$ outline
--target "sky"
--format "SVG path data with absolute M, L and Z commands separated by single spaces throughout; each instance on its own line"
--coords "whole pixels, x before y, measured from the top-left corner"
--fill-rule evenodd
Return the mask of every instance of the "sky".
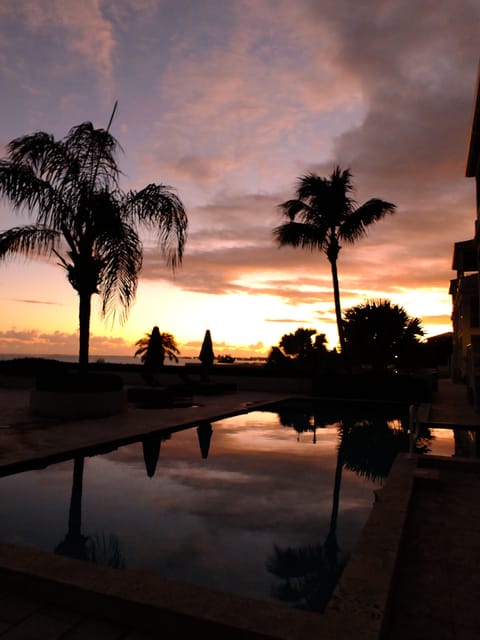
M 106 128 L 115 102 L 119 102 L 111 130 L 123 149 L 118 158 L 124 190 L 139 189 L 152 182 L 171 186 L 185 206 L 190 223 L 182 266 L 172 274 L 151 238 L 144 235 L 144 260 L 136 301 L 125 323 L 104 323 L 96 303 L 92 316 L 91 355 L 133 355 L 136 341 L 155 326 L 175 336 L 182 356 L 197 356 L 206 329 L 211 331 L 215 355 L 265 356 L 283 335 L 303 326 L 327 335 L 329 349 L 337 345 L 330 266 L 324 254 L 277 246 L 271 230 L 283 222 L 278 205 L 294 196 L 297 179 L 309 171 L 327 177 L 337 165 L 352 171 L 357 203 L 376 197 L 396 204 L 396 213 L 371 226 L 365 238 L 341 250 L 338 264 L 343 310 L 373 299 L 388 299 L 421 320 L 427 337 L 450 331 L 453 243 L 474 237 L 475 187 L 465 170 L 479 60 L 480 4 L 476 0 L 129 0 L 3 0 L 0 4 L 0 155 L 4 157 L 9 140 L 40 129 L 62 139 L 72 126 L 88 121 Z M 21 258 L 0 264 L 0 353 L 75 354 L 78 347 L 78 299 L 55 260 Z M 27 215 L 13 212 L 7 201 L 0 201 L 0 231 L 29 222 Z

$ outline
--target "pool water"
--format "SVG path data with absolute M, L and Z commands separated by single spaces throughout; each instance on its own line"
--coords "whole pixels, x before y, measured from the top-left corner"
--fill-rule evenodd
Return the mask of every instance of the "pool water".
M 102 454 L 77 457 L 45 467 L 0 478 L 0 540 L 25 545 L 117 567 L 148 569 L 164 577 L 247 596 L 321 611 L 359 537 L 374 500 L 374 490 L 380 487 L 394 458 L 390 440 L 400 441 L 404 450 L 409 449 L 399 416 L 389 410 L 375 410 L 375 416 L 357 407 L 348 417 L 346 409 L 283 405 L 173 432 L 150 434 L 139 441 Z M 344 437 L 348 426 L 350 440 Z

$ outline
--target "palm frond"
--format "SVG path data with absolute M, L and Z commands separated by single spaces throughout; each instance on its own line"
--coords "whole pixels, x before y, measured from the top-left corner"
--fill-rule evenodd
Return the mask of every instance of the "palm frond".
M 319 233 L 317 228 L 307 224 L 296 222 L 289 222 L 274 228 L 273 233 L 275 240 L 280 247 L 284 246 L 288 246 L 306 248 L 310 248 L 312 251 L 316 249 L 324 249 L 326 245 L 327 239 L 323 233 Z
M 118 143 L 110 133 L 102 129 L 95 129 L 91 122 L 85 122 L 71 129 L 64 139 L 57 141 L 49 134 L 42 132 L 27 135 L 12 141 L 8 147 L 10 163 L 24 168 L 28 167 L 37 178 L 49 183 L 58 194 L 62 194 L 64 201 L 70 203 L 70 208 L 74 211 L 82 192 L 99 190 L 103 188 L 114 189 L 118 188 L 118 171 L 115 155 Z
M 72 128 L 67 135 L 64 141 L 66 151 L 69 157 L 77 159 L 79 173 L 81 180 L 90 185 L 90 189 L 99 188 L 116 188 L 118 181 L 119 171 L 116 159 L 116 150 L 121 147 L 115 137 L 104 129 L 95 129 L 91 122 L 85 122 Z
M 351 243 L 366 234 L 369 225 L 381 219 L 387 215 L 395 213 L 397 207 L 393 204 L 376 198 L 369 200 L 354 210 L 345 218 L 340 226 L 338 231 L 339 237 L 344 241 Z
M 0 160 L 0 196 L 9 199 L 15 209 L 31 212 L 37 210 L 39 215 L 37 222 L 46 226 L 51 226 L 46 219 L 47 215 L 40 215 L 61 207 L 61 203 L 55 190 L 49 182 L 42 179 L 37 176 L 31 167 L 27 165 L 14 163 L 4 160 Z
M 299 178 L 297 189 L 297 197 L 310 205 L 302 221 L 311 224 L 322 224 L 323 228 L 332 229 L 338 227 L 344 218 L 354 207 L 354 202 L 349 194 L 352 190 L 350 170 L 341 171 L 337 166 L 329 178 L 323 178 L 311 173 L 305 175 Z
M 354 188 L 353 186 L 352 175 L 350 168 L 343 170 L 337 165 L 330 176 L 330 183 L 334 189 L 336 188 L 346 193 L 347 195 L 353 192 Z
M 110 229 L 104 234 L 99 234 L 97 241 L 98 250 L 104 264 L 101 279 L 102 314 L 106 317 L 111 316 L 114 320 L 116 313 L 116 306 L 120 308 L 120 320 L 124 321 L 135 298 L 137 287 L 138 276 L 142 265 L 142 248 L 140 240 L 134 228 L 124 222 L 115 229 Z
M 138 347 L 134 354 L 134 357 L 141 356 L 142 364 L 145 360 L 146 352 L 147 352 L 150 339 L 151 333 L 146 333 L 145 336 L 136 341 L 134 345 Z
M 15 139 L 10 142 L 7 148 L 10 161 L 14 164 L 28 166 L 39 176 L 47 174 L 53 165 L 58 165 L 62 151 L 61 145 L 56 141 L 52 135 L 42 131 L 38 131 Z
M 77 185 L 81 173 L 78 158 L 69 154 L 65 144 L 62 140 L 56 141 L 52 135 L 40 131 L 13 140 L 8 146 L 10 161 L 13 166 L 28 168 L 36 178 L 49 185 L 50 189 L 56 193 L 57 198 L 62 197 L 63 201 L 72 201 L 72 197 L 66 197 L 72 192 L 72 185 Z M 46 218 L 53 213 L 58 216 L 58 206 L 40 207 L 40 211 L 44 217 L 45 223 L 51 226 L 53 221 Z
M 301 200 L 295 199 L 286 201 L 278 206 L 281 211 L 292 221 L 294 221 L 297 215 L 306 211 L 310 210 L 309 204 Z
M 424 336 L 425 332 L 421 324 L 421 320 L 418 318 L 411 318 L 408 323 L 405 329 L 405 333 L 409 336 Z
M 20 254 L 26 256 L 30 256 L 33 254 L 48 255 L 52 253 L 60 238 L 60 234 L 56 231 L 42 226 L 34 225 L 26 225 L 28 226 L 15 227 L 0 233 L 0 260 L 16 254 Z
M 162 345 L 164 349 L 165 355 L 170 361 L 175 359 L 175 363 L 179 361 L 177 354 L 180 354 L 180 351 L 177 345 L 173 334 L 163 332 L 161 333 Z
M 122 193 L 118 190 L 111 190 L 104 188 L 102 190 L 94 191 L 88 190 L 84 195 L 76 217 L 76 221 L 78 225 L 77 232 L 94 237 L 99 234 L 112 233 L 122 233 L 122 226 L 125 222 L 122 210 Z
M 313 199 L 317 200 L 324 197 L 325 193 L 329 190 L 329 180 L 312 173 L 308 173 L 298 178 L 296 192 L 296 194 L 298 199 L 303 201 Z
M 159 243 L 161 251 L 168 266 L 174 269 L 181 263 L 186 242 L 188 221 L 184 207 L 177 195 L 167 186 L 150 184 L 140 191 L 132 191 L 126 194 L 123 205 L 125 214 L 131 217 L 147 230 L 155 234 Z

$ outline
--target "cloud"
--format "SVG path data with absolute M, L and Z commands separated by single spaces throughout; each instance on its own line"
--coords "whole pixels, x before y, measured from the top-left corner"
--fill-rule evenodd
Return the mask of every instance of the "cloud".
M 22 299 L 14 299 L 15 302 L 19 302 L 29 304 L 51 305 L 61 305 L 61 303 L 53 301 L 36 300 Z
M 224 162 L 222 158 L 212 158 L 190 155 L 180 156 L 171 168 L 173 173 L 186 179 L 192 179 L 196 182 L 205 183 L 212 183 L 218 176 L 220 167 L 225 168 Z
M 6 0 L 0 14 L 13 25 L 10 32 L 5 38 L 11 43 L 17 33 L 18 24 L 25 25 L 32 35 L 39 38 L 39 56 L 43 49 L 43 36 L 56 40 L 58 46 L 60 41 L 69 56 L 57 56 L 60 50 L 56 49 L 57 57 L 54 68 L 57 74 L 61 74 L 67 69 L 73 70 L 80 62 L 97 76 L 99 93 L 106 101 L 111 102 L 114 85 L 114 55 L 116 44 L 115 35 L 112 23 L 106 17 L 100 0 L 89 0 L 79 3 L 69 0 L 49 0 L 39 3 L 34 0 L 21 0 L 17 2 Z
M 380 184 L 395 199 L 410 199 L 410 194 L 424 197 L 441 195 L 455 186 L 459 193 L 467 189 L 466 181 L 462 182 L 472 107 L 478 51 L 477 25 L 480 18 L 480 7 L 468 2 L 461 2 L 458 6 L 444 1 L 434 14 L 423 4 L 391 1 L 382 7 L 374 0 L 364 3 L 359 11 L 347 13 L 348 2 L 322 3 L 322 10 L 311 5 L 312 17 L 328 21 L 337 42 L 336 62 L 340 73 L 343 69 L 355 74 L 360 81 L 366 107 L 365 117 L 361 125 L 341 134 L 335 146 L 336 157 L 351 166 L 369 191 L 371 183 Z
M 254 343 L 240 345 L 224 341 L 218 341 L 214 340 L 214 351 L 216 356 L 228 353 L 232 354 L 238 358 L 245 358 L 256 357 L 263 358 L 268 347 L 261 341 Z M 187 357 L 197 357 L 200 351 L 203 341 L 200 340 L 194 341 L 179 342 L 181 353 Z
M 343 246 L 338 262 L 344 306 L 356 303 L 367 295 L 399 298 L 412 288 L 435 292 L 448 291 L 453 241 L 473 235 L 473 183 L 463 177 L 478 54 L 476 27 L 480 9 L 469 2 L 443 3 L 435 15 L 414 1 L 367 2 L 353 12 L 349 1 L 274 3 L 238 2 L 233 9 L 211 16 L 212 22 L 177 38 L 161 77 L 162 116 L 158 118 L 151 139 L 143 150 L 143 167 L 149 172 L 165 170 L 182 192 L 197 194 L 189 208 L 190 230 L 183 267 L 175 276 L 175 285 L 185 291 L 218 295 L 241 293 L 275 296 L 292 305 L 308 304 L 323 318 L 333 310 L 330 268 L 325 256 L 275 247 L 271 230 L 280 222 L 277 204 L 292 196 L 296 178 L 309 170 L 328 176 L 335 164 L 352 168 L 358 203 L 376 196 L 396 203 L 398 212 L 373 226 L 354 247 Z M 160 260 L 148 248 L 142 277 L 148 280 L 169 278 Z
M 285 323 L 292 324 L 290 323 L 309 324 L 311 321 L 311 319 L 304 319 L 280 318 L 265 318 L 265 322 L 280 323 Z
M 342 291 L 369 291 L 391 294 L 413 287 L 447 288 L 451 273 L 452 239 L 473 233 L 472 206 L 473 185 L 462 176 L 477 57 L 474 27 L 461 28 L 456 6 L 442 5 L 441 15 L 433 18 L 416 5 L 392 2 L 383 7 L 371 2 L 357 12 L 350 12 L 347 3 L 324 2 L 321 9 L 314 3 L 300 3 L 292 10 L 282 3 L 271 27 L 283 33 L 288 23 L 301 45 L 296 53 L 313 61 L 322 60 L 322 72 L 338 79 L 338 104 L 361 106 L 362 118 L 334 138 L 329 161 L 312 162 L 311 141 L 301 147 L 306 152 L 303 170 L 314 169 L 327 176 L 337 160 L 353 169 L 359 203 L 370 197 L 381 197 L 397 203 L 397 214 L 375 225 L 356 247 L 343 247 L 339 262 Z M 235 169 L 228 139 L 237 135 L 236 123 L 247 122 L 254 146 L 238 146 L 241 168 L 262 164 L 261 105 L 266 95 L 256 90 L 255 81 L 266 81 L 262 73 L 262 56 L 271 44 L 263 5 L 254 9 L 258 30 L 250 23 L 252 5 L 246 5 L 246 17 L 238 22 L 230 37 L 239 38 L 220 65 L 217 48 L 174 69 L 187 72 L 189 92 L 200 91 L 200 100 L 186 100 L 187 122 L 195 121 L 210 145 L 209 127 L 223 129 L 222 145 L 226 171 L 218 175 L 219 186 L 211 200 L 191 213 L 193 231 L 190 235 L 183 270 L 175 276 L 177 285 L 187 290 L 215 293 L 244 291 L 279 294 L 291 303 L 293 286 L 282 291 L 274 286 L 286 270 L 295 285 L 317 277 L 317 283 L 328 296 L 329 267 L 324 257 L 274 248 L 270 231 L 279 221 L 274 207 L 294 192 L 287 190 L 297 176 L 291 173 L 280 191 L 278 157 L 273 157 L 272 185 L 274 193 L 260 193 L 262 201 L 255 207 L 253 193 L 242 201 L 229 185 L 228 173 Z M 316 96 L 329 85 L 328 81 L 298 72 L 295 84 L 283 84 L 310 109 Z M 198 182 L 209 181 L 214 173 L 188 155 L 192 168 L 198 165 Z M 478 10 L 466 2 L 460 14 L 474 25 Z M 279 61 L 276 81 L 285 79 L 294 66 Z M 296 301 L 314 301 L 319 292 L 299 292 Z M 160 274 L 147 256 L 144 278 Z M 268 32 L 258 61 L 258 31 Z M 275 108 L 289 104 L 278 98 L 269 115 L 275 120 Z M 258 285 L 264 271 L 269 271 L 268 286 Z M 330 46 L 327 52 L 319 35 L 327 33 Z M 261 72 L 252 74 L 249 65 L 254 59 Z M 467 73 L 457 74 L 458 67 L 471 68 L 470 82 Z M 248 116 L 241 110 L 256 96 Z M 280 55 L 288 51 L 292 41 L 288 37 Z M 198 84 L 208 75 L 208 91 Z M 248 75 L 254 77 L 248 89 L 244 80 Z M 298 86 L 310 87 L 310 92 L 297 92 Z M 224 82 L 227 68 L 233 78 Z M 173 97 L 176 85 L 166 87 Z M 411 15 L 415 15 L 415 28 L 411 30 Z M 288 127 L 280 126 L 277 132 L 284 134 Z M 450 24 L 459 25 L 451 35 Z M 278 88 L 269 95 L 280 97 Z M 272 170 L 272 154 L 267 168 Z
M 7 354 L 12 353 L 35 354 L 78 354 L 78 334 L 58 331 L 47 333 L 34 329 L 26 331 L 13 328 L 5 331 L 0 331 L 0 352 Z M 90 354 L 107 355 L 121 354 L 131 350 L 131 344 L 120 337 L 91 335 L 90 342 Z
M 179 187 L 193 188 L 184 183 L 186 164 L 199 163 L 201 168 L 193 177 L 199 189 L 205 180 L 209 185 L 214 174 L 219 188 L 240 180 L 254 188 L 266 189 L 284 173 L 287 157 L 289 165 L 308 139 L 308 155 L 324 158 L 331 147 L 329 139 L 335 131 L 343 131 L 351 123 L 359 121 L 361 106 L 357 92 L 352 93 L 351 75 L 337 74 L 329 62 L 330 37 L 326 28 L 319 23 L 314 41 L 323 43 L 322 53 L 312 50 L 312 43 L 303 38 L 305 11 L 303 3 L 297 8 L 288 3 L 258 3 L 240 2 L 211 16 L 212 22 L 207 25 L 201 20 L 174 43 L 159 81 L 160 113 L 153 132 L 145 146 L 143 167 L 149 174 L 154 172 L 154 167 L 162 167 L 180 180 Z M 199 158 L 211 158 L 211 168 L 207 171 Z M 184 19 L 187 26 L 191 17 L 187 8 Z M 311 124 L 316 116 L 319 126 Z

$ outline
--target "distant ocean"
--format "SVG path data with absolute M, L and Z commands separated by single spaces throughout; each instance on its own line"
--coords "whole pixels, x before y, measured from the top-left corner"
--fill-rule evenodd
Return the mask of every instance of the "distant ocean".
M 64 362 L 78 362 L 78 355 L 48 354 L 17 354 L 0 354 L 0 360 L 9 360 L 17 358 L 43 358 L 56 360 Z M 132 356 L 118 356 L 110 355 L 106 356 L 98 355 L 91 355 L 89 361 L 92 363 L 103 361 L 107 363 L 118 364 L 141 364 L 140 358 L 135 358 Z M 164 364 L 181 366 L 187 363 L 201 363 L 197 358 L 185 358 L 180 357 L 178 362 L 166 360 Z
M 0 354 L 0 360 L 9 360 L 17 358 L 44 358 L 57 360 L 65 362 L 78 362 L 78 355 L 48 354 Z M 132 356 L 111 356 L 91 355 L 89 359 L 91 363 L 102 361 L 106 363 L 119 364 L 141 364 L 141 360 Z M 165 365 L 174 366 L 182 366 L 186 364 L 201 364 L 198 358 L 179 357 L 178 363 L 165 359 Z M 237 358 L 235 362 L 249 363 L 253 364 L 264 363 L 266 359 L 258 358 Z

